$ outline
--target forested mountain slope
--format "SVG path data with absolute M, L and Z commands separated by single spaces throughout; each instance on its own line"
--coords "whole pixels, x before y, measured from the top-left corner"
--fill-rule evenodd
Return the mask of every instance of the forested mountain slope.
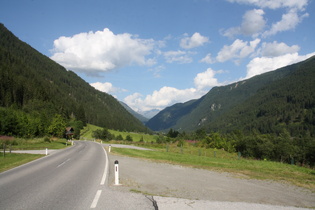
M 55 114 L 59 114 L 66 119 L 72 118 L 96 125 L 112 129 L 132 131 L 148 131 L 148 129 L 138 120 L 129 113 L 115 98 L 108 94 L 96 90 L 72 71 L 68 71 L 63 67 L 37 51 L 27 44 L 21 41 L 16 37 L 2 24 L 0 24 L 0 105 L 2 111 L 9 108 L 27 113 L 34 118 L 38 118 L 41 122 L 51 120 Z M 0 134 L 6 134 L 3 130 Z M 43 122 L 48 125 L 50 122 Z
M 286 76 L 259 89 L 256 94 L 234 107 L 213 123 L 209 122 L 204 124 L 204 126 L 211 130 L 218 130 L 228 132 L 235 130 L 242 130 L 248 132 L 255 130 L 261 133 L 281 133 L 284 129 L 290 132 L 291 136 L 311 136 L 315 137 L 315 57 L 312 57 L 307 60 L 284 68 L 277 71 L 285 71 L 290 72 Z
M 157 115 L 148 121 L 147 126 L 154 130 L 167 130 L 171 128 L 181 131 L 181 130 L 190 131 L 200 129 L 204 129 L 209 132 L 213 131 L 224 132 L 239 130 L 247 132 L 256 131 L 266 133 L 280 132 L 284 129 L 288 129 L 293 135 L 309 132 L 315 136 L 315 56 L 305 61 L 270 72 L 242 81 L 225 86 L 212 88 L 206 95 L 197 100 L 175 105 L 167 108 L 163 110 Z

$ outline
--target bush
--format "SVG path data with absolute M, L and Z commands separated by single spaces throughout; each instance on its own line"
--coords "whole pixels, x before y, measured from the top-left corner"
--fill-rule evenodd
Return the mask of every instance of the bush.
M 98 129 L 98 130 L 93 131 L 92 137 L 93 137 L 97 139 L 106 140 L 111 140 L 112 138 L 112 134 L 107 130 L 109 129 L 103 128 L 102 130 Z
M 52 143 L 51 142 L 51 141 L 49 137 L 44 137 L 44 142 Z
M 132 142 L 133 140 L 131 136 L 129 135 L 126 136 L 126 141 Z

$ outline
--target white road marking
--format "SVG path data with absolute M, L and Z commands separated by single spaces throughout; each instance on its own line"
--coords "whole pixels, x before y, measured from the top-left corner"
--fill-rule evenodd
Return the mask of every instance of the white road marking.
M 70 160 L 70 158 L 68 159 L 57 166 L 57 168 L 58 168 L 63 165 Z
M 90 207 L 91 208 L 96 208 L 98 201 L 102 192 L 102 190 L 98 190 Z
M 102 145 L 105 155 L 105 167 L 102 179 L 100 185 L 104 185 L 105 183 L 108 170 L 108 156 L 106 151 L 104 147 Z

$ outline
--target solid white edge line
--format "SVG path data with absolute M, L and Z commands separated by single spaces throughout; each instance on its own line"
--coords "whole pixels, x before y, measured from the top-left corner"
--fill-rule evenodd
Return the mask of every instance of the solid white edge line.
M 106 151 L 104 147 L 102 146 L 103 149 L 105 154 L 105 166 L 103 175 L 100 185 L 104 185 L 105 184 L 108 171 L 108 156 Z
M 98 190 L 90 207 L 91 208 L 95 208 L 97 205 L 99 199 L 102 192 L 102 190 Z

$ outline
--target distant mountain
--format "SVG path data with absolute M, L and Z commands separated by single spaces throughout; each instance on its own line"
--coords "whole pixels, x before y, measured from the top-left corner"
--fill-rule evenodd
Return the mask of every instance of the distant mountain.
M 238 130 L 248 132 L 256 130 L 262 133 L 271 133 L 286 129 L 290 131 L 292 135 L 296 135 L 308 133 L 315 135 L 315 56 L 302 62 L 281 68 L 277 70 L 256 76 L 252 78 L 225 86 L 212 88 L 206 95 L 197 100 L 190 101 L 185 103 L 176 104 L 163 110 L 145 124 L 150 128 L 156 131 L 173 129 L 181 131 L 191 131 L 203 128 L 208 132 L 213 131 L 228 132 Z
M 122 106 L 130 113 L 139 120 L 143 123 L 145 124 L 149 119 L 138 113 L 128 106 L 128 105 L 121 101 L 119 101 Z
M 0 26 L 0 108 L 14 108 L 30 114 L 41 119 L 50 120 L 55 114 L 59 114 L 66 118 L 74 117 L 85 122 L 107 128 L 131 131 L 148 131 L 148 129 L 137 119 L 126 110 L 115 98 L 108 94 L 99 91 L 92 87 L 73 72 L 67 70 L 63 67 L 37 51 L 27 44 L 21 41 L 15 36 L 2 24 Z
M 160 110 L 158 109 L 152 109 L 148 111 L 143 111 L 139 112 L 140 114 L 144 116 L 148 119 L 150 119 L 160 112 Z

